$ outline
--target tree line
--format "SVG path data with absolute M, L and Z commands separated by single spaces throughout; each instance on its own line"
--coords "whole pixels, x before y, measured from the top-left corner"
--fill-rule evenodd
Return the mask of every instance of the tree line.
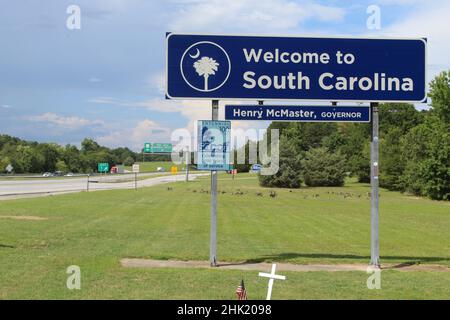
M 380 187 L 427 197 L 438 200 L 450 200 L 450 72 L 443 72 L 430 83 L 429 96 L 432 100 L 431 109 L 419 111 L 411 104 L 395 103 L 379 104 L 380 131 L 380 150 L 379 177 Z M 343 186 L 346 176 L 352 176 L 364 183 L 370 182 L 370 153 L 371 125 L 366 123 L 311 123 L 289 122 L 272 122 L 267 131 L 266 139 L 270 140 L 270 129 L 279 129 L 280 134 L 279 155 L 279 170 L 275 175 L 267 176 L 259 175 L 261 186 L 272 187 L 298 188 L 303 185 L 310 186 Z M 249 171 L 250 164 L 236 165 L 239 171 Z M 254 142 L 248 142 L 245 146 L 248 155 L 249 144 Z
M 98 163 L 109 163 L 110 167 L 117 164 L 122 164 L 129 166 L 142 159 L 142 154 L 134 152 L 128 148 L 123 147 L 112 149 L 100 145 L 92 139 L 88 138 L 84 139 L 81 143 L 81 149 L 73 145 L 62 146 L 54 143 L 40 143 L 32 141 L 27 141 L 7 135 L 0 135 L 0 173 L 5 173 L 7 165 L 11 164 L 14 169 L 14 173 L 22 174 L 25 173 L 36 173 L 60 171 L 62 172 L 85 173 L 91 173 L 96 172 Z M 145 161 L 168 161 L 171 156 L 161 155 L 145 155 Z
M 430 83 L 429 96 L 432 100 L 431 109 L 419 111 L 411 104 L 393 103 L 379 105 L 380 131 L 380 173 L 379 178 L 380 186 L 392 190 L 405 192 L 438 200 L 450 200 L 450 72 L 443 72 Z M 370 149 L 371 125 L 364 123 L 322 123 L 272 122 L 264 140 L 270 141 L 270 129 L 279 129 L 280 139 L 279 170 L 275 175 L 267 176 L 259 175 L 261 186 L 274 187 L 299 188 L 303 185 L 312 186 L 342 186 L 347 176 L 356 177 L 359 182 L 368 183 L 370 179 Z M 87 138 L 82 141 L 81 148 L 71 145 L 62 146 L 54 143 L 30 142 L 6 135 L 0 135 L 0 172 L 4 172 L 9 164 L 13 165 L 15 173 L 36 173 L 57 171 L 79 173 L 91 173 L 97 171 L 97 163 L 108 162 L 111 166 L 117 164 L 130 165 L 142 159 L 142 154 L 134 152 L 127 148 L 110 149 L 100 145 L 92 139 Z M 170 161 L 170 155 L 145 155 L 145 161 Z M 249 171 L 251 163 L 235 165 L 239 172 Z M 250 141 L 244 146 L 247 160 L 251 143 L 256 143 Z

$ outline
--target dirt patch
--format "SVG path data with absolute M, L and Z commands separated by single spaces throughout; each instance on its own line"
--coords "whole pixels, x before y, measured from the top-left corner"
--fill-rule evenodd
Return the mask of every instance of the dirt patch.
M 382 269 L 385 270 L 394 269 L 392 270 L 409 271 L 421 271 L 442 272 L 450 272 L 450 268 L 446 266 L 442 265 L 428 264 L 399 264 L 397 265 L 393 265 L 383 266 Z
M 137 259 L 122 259 L 120 262 L 123 267 L 142 268 L 210 268 L 210 265 L 208 261 L 189 261 L 167 260 Z M 367 272 L 368 264 L 311 264 L 303 265 L 287 263 L 277 263 L 277 271 L 311 272 L 315 272 L 319 271 L 328 272 L 355 271 Z M 445 266 L 439 265 L 396 265 L 390 264 L 388 265 L 383 265 L 382 270 L 416 271 L 450 272 L 450 268 Z M 270 263 L 220 263 L 217 268 L 222 269 L 246 270 L 261 271 L 270 271 L 272 264 Z
M 24 220 L 39 221 L 48 220 L 48 218 L 41 217 L 35 216 L 8 216 L 0 215 L 0 219 L 5 219 L 20 220 Z

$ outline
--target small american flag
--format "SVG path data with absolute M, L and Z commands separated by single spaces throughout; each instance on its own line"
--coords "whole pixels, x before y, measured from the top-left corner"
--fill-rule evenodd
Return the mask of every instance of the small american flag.
M 237 287 L 236 291 L 237 297 L 238 295 L 238 300 L 247 300 L 247 296 L 246 291 L 243 280 L 241 280 L 241 284 Z

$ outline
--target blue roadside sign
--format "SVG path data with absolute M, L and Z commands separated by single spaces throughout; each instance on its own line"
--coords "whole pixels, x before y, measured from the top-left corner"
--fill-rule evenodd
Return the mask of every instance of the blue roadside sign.
M 272 105 L 225 105 L 225 120 L 258 120 L 281 121 L 316 122 L 370 122 L 370 107 L 366 106 L 316 106 Z
M 166 37 L 167 56 L 166 69 L 166 98 L 171 99 L 237 99 L 270 100 L 339 101 L 378 102 L 420 102 L 426 100 L 426 39 L 392 39 L 346 38 L 292 37 L 263 36 L 203 35 L 168 33 Z
M 231 121 L 201 120 L 198 123 L 198 146 L 197 169 L 202 170 L 223 171 L 227 171 L 231 169 L 230 160 L 231 125 Z
M 252 171 L 256 172 L 261 170 L 262 166 L 263 165 L 257 164 L 253 164 L 251 168 Z

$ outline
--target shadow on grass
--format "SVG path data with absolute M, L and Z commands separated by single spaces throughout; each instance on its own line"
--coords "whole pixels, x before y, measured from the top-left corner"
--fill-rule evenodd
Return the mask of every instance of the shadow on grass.
M 275 255 L 268 255 L 255 258 L 249 259 L 239 264 L 244 264 L 266 262 L 276 261 L 283 262 L 287 262 L 294 259 L 298 258 L 321 259 L 340 259 L 359 260 L 363 260 L 370 261 L 370 256 L 346 254 L 311 253 L 309 254 L 305 253 L 283 253 Z M 450 261 L 450 257 L 425 257 L 403 256 L 381 256 L 380 259 L 385 262 L 394 261 L 401 261 L 405 264 L 410 265 L 414 264 L 427 263 L 448 262 Z
M 0 248 L 15 248 L 15 246 L 3 244 L 0 243 Z

